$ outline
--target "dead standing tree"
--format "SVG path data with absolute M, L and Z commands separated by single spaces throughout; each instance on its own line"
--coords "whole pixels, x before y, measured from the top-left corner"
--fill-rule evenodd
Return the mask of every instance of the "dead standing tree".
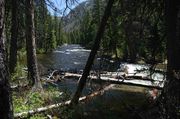
M 71 101 L 71 105 L 75 105 L 78 104 L 79 99 L 80 95 L 81 97 L 82 91 L 86 83 L 87 78 L 89 74 L 91 68 L 96 55 L 100 45 L 100 43 L 104 33 L 106 24 L 107 24 L 108 19 L 111 14 L 111 10 L 114 2 L 114 0 L 109 0 L 107 6 L 105 10 L 104 15 L 102 19 L 97 33 L 93 47 L 91 51 L 87 62 L 85 67 L 81 78 L 80 78 L 78 86 L 76 91 Z
M 0 0 L 0 119 L 13 119 L 13 112 L 12 103 L 12 99 L 10 91 L 10 87 L 9 80 L 10 79 L 7 66 L 6 65 L 7 61 L 6 60 L 5 42 L 5 38 L 4 33 L 5 28 L 4 25 L 4 0 Z

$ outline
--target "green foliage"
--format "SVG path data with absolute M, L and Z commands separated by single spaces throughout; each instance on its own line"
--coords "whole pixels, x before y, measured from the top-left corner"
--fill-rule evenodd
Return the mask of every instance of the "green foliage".
M 49 19 L 51 19 L 51 17 L 49 15 L 46 4 L 45 5 L 45 1 L 38 1 L 40 0 L 36 1 L 35 14 L 35 21 L 36 35 L 36 39 L 37 49 L 44 49 L 46 45 L 44 41 L 46 41 L 44 40 L 48 38 L 47 37 L 46 33 L 47 35 L 49 31 L 47 30 L 50 28 L 47 28 L 51 26 L 47 24 L 52 24 L 50 23 L 49 23 Z
M 52 30 L 52 41 L 51 39 L 52 43 L 52 47 L 54 50 L 57 46 L 57 42 L 56 39 L 55 32 L 56 31 Z
M 41 48 L 37 49 L 36 53 L 38 54 L 42 54 L 45 53 L 45 49 L 44 48 Z
M 101 19 L 104 13 L 105 4 L 103 4 L 107 2 L 103 0 L 93 0 L 93 11 L 92 12 L 93 22 L 97 24 L 97 26 L 99 26 L 101 21 Z
M 50 85 L 46 85 L 46 86 L 43 91 L 44 92 L 31 92 L 31 89 L 22 89 L 16 92 L 13 92 L 13 97 L 14 113 L 24 112 L 25 111 L 37 109 L 37 108 L 47 106 L 49 105 L 58 103 L 66 101 L 70 99 L 70 93 L 65 91 L 63 92 L 60 91 L 58 87 L 55 87 Z M 52 114 L 53 119 L 57 119 L 56 115 L 64 118 L 65 119 L 69 119 L 69 117 L 72 117 L 72 110 L 70 110 L 66 107 L 60 107 L 57 109 L 53 109 L 49 111 L 49 110 L 43 113 L 39 114 L 35 114 L 29 117 L 31 119 L 36 119 L 47 118 L 48 113 L 50 115 Z M 58 111 L 61 110 L 60 112 Z
M 164 7 L 163 0 L 155 1 L 151 1 L 137 0 L 135 1 L 124 0 L 120 1 L 116 1 L 113 8 L 111 17 L 108 23 L 102 42 L 101 47 L 105 53 L 109 55 L 127 59 L 137 59 L 143 57 L 146 61 L 153 60 L 162 60 L 166 55 L 166 45 L 165 47 L 166 41 L 164 19 Z M 107 1 L 103 0 L 92 0 L 91 8 L 85 9 L 83 14 L 81 17 L 78 27 L 68 32 L 64 31 L 63 26 L 65 21 L 61 21 L 61 17 L 58 16 L 56 10 L 52 16 L 48 10 L 44 0 L 37 0 L 35 6 L 35 24 L 36 32 L 35 30 L 36 37 L 37 53 L 43 53 L 51 51 L 59 45 L 66 43 L 81 44 L 87 48 L 91 48 L 99 25 L 104 12 L 104 10 Z M 18 20 L 21 21 L 18 25 L 19 26 L 18 37 L 18 48 L 20 49 L 25 48 L 25 36 L 24 38 L 25 30 L 25 22 L 24 15 L 25 17 L 24 8 L 25 8 L 23 0 L 19 0 L 19 13 Z M 7 45 L 8 47 L 10 37 L 11 21 L 11 5 L 10 1 L 6 1 L 6 18 L 5 22 L 6 30 Z
M 102 40 L 101 48 L 105 54 L 112 56 L 118 57 L 122 59 L 130 59 L 130 61 L 135 62 L 139 59 L 144 59 L 149 63 L 149 61 L 155 62 L 164 60 L 165 54 L 165 41 L 166 35 L 165 37 L 164 18 L 164 10 L 163 12 L 164 7 L 163 0 L 157 1 L 145 1 L 141 0 L 133 1 L 129 1 L 123 0 L 123 1 L 115 3 L 112 11 L 112 15 L 108 22 L 104 36 Z M 94 0 L 92 9 L 86 11 L 84 16 L 81 22 L 79 31 L 80 35 L 79 34 L 80 41 L 79 39 L 81 45 L 91 48 L 94 39 L 102 16 L 104 11 L 103 10 L 106 2 L 102 2 L 101 0 Z M 71 38 L 71 40 L 73 39 L 75 38 Z
M 21 78 L 26 78 L 27 76 L 27 72 L 24 70 L 22 69 L 26 67 L 26 54 L 25 49 L 20 49 L 22 50 L 18 51 L 17 55 L 18 54 L 17 58 L 18 56 L 17 60 L 18 58 L 17 64 L 15 68 L 15 71 L 11 76 L 12 81 L 18 81 L 19 79 L 19 78 L 23 77 Z
M 14 108 L 14 112 L 21 112 L 29 109 L 29 107 L 23 104 L 24 99 L 21 97 L 19 97 L 13 96 L 13 100 L 14 98 L 13 102 Z
M 11 76 L 12 81 L 20 80 L 18 79 L 21 77 L 26 78 L 27 74 L 27 72 L 23 71 L 24 65 L 22 65 L 18 62 L 16 67 L 15 70 L 15 71 Z
M 37 108 L 42 106 L 43 104 L 43 99 L 41 95 L 39 93 L 35 92 L 30 94 L 28 95 L 30 96 L 24 97 L 25 95 L 22 96 L 22 97 L 18 95 L 18 94 L 17 92 L 14 96 L 13 94 L 13 99 L 14 111 L 15 113 L 29 110 Z
M 31 90 L 29 90 L 25 89 L 24 91 L 20 92 L 14 92 L 13 95 L 13 99 L 14 111 L 15 113 L 29 110 L 34 109 L 45 106 L 52 104 L 58 103 L 62 101 L 69 100 L 70 96 L 68 93 L 69 92 L 61 92 L 58 88 L 48 85 L 48 87 L 47 87 L 42 91 L 44 92 L 31 92 Z
M 43 105 L 43 99 L 42 95 L 38 92 L 34 92 L 31 94 L 30 95 L 28 98 L 28 103 L 27 101 L 28 105 L 34 104 L 32 105 L 36 107 Z
M 30 119 L 45 119 L 47 117 L 42 114 L 37 114 L 32 116 L 31 115 Z

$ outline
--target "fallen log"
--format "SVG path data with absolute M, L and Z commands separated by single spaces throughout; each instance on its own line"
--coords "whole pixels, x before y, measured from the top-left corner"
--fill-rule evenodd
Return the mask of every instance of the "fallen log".
M 138 86 L 142 87 L 151 88 L 162 89 L 164 85 L 164 81 L 150 80 L 137 79 L 124 77 L 123 79 L 123 77 L 113 78 L 109 77 L 105 77 L 101 76 L 100 78 L 97 76 L 90 76 L 87 78 L 89 78 L 95 81 L 102 81 L 111 83 L 116 84 L 123 84 L 127 85 Z M 81 76 L 80 74 L 66 73 L 65 72 L 64 78 L 71 78 L 75 77 L 80 78 Z
M 25 111 L 20 113 L 16 113 L 14 114 L 14 118 L 18 118 L 27 116 L 42 112 L 52 109 L 57 108 L 62 106 L 66 106 L 70 104 L 71 100 L 70 100 L 60 103 L 50 105 L 43 107 L 38 108 L 33 110 Z M 96 91 L 89 95 L 85 96 L 84 96 L 80 98 L 79 99 L 80 102 L 88 100 L 98 95 L 102 95 L 104 92 L 108 90 L 114 86 L 114 84 L 113 84 L 106 86 L 106 87 L 98 91 Z
M 13 91 L 17 91 L 21 89 L 26 89 L 24 88 L 28 89 L 30 87 L 29 84 L 24 84 L 26 85 L 14 85 L 10 86 L 10 89 Z

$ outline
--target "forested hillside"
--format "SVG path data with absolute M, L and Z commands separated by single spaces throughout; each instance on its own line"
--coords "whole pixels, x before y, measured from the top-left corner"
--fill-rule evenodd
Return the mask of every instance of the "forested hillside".
M 114 6 L 112 15 L 108 22 L 107 28 L 101 44 L 101 49 L 105 54 L 109 55 L 126 60 L 128 59 L 133 62 L 143 59 L 145 61 L 149 63 L 157 62 L 161 62 L 165 61 L 166 52 L 165 39 L 166 39 L 164 27 L 165 22 L 164 11 L 164 5 L 163 1 L 135 1 L 131 2 L 127 1 L 117 2 Z M 35 30 L 37 50 L 38 53 L 42 53 L 46 52 L 51 51 L 61 44 L 67 43 L 80 44 L 88 48 L 92 48 L 93 41 L 103 13 L 106 2 L 105 0 L 95 1 L 92 0 L 83 2 L 70 11 L 67 15 L 61 16 L 58 11 L 54 11 L 54 14 L 50 13 L 47 8 L 46 1 L 40 0 L 35 0 Z M 18 21 L 17 25 L 16 32 L 20 32 L 18 36 L 14 36 L 18 39 L 17 48 L 20 50 L 24 48 L 25 40 L 25 34 L 23 29 L 25 29 L 25 19 L 19 19 L 25 15 L 24 8 L 25 7 L 23 1 L 18 1 L 20 5 L 15 8 L 10 5 L 12 1 L 7 1 L 6 6 L 10 9 L 6 9 L 6 23 L 7 45 L 11 40 L 11 29 L 10 24 Z M 13 16 L 11 14 L 11 9 L 18 9 L 12 11 L 17 12 L 16 19 L 18 20 L 13 20 Z
M 118 2 L 114 5 L 112 15 L 108 22 L 107 28 L 101 44 L 102 50 L 105 54 L 111 55 L 117 58 L 120 58 L 125 60 L 129 59 L 130 61 L 135 62 L 142 59 L 149 63 L 157 62 L 161 62 L 165 61 L 166 51 L 165 52 L 166 47 L 165 45 L 166 41 L 166 37 L 164 27 L 165 23 L 164 10 L 165 6 L 163 1 L 121 1 L 123 2 Z M 96 1 L 91 0 L 82 3 L 70 12 L 65 18 L 66 22 L 64 28 L 67 34 L 69 40 L 68 41 L 72 43 L 79 43 L 86 47 L 91 48 L 93 43 L 93 38 L 95 37 L 97 29 L 100 23 L 101 18 L 103 14 L 104 8 L 106 4 L 106 0 L 102 0 Z

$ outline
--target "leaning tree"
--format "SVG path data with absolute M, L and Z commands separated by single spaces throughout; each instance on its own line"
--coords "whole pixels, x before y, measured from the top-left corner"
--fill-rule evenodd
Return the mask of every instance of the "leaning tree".
M 114 0 L 109 0 L 109 3 L 108 1 L 107 6 L 105 10 L 104 15 L 101 21 L 96 37 L 94 43 L 93 47 L 88 58 L 88 61 L 87 62 L 81 78 L 80 78 L 78 86 L 76 91 L 74 95 L 72 100 L 71 101 L 71 105 L 75 105 L 77 104 L 82 93 L 82 91 L 86 83 L 86 80 L 88 76 L 92 66 L 94 60 L 100 45 L 101 40 L 103 36 L 104 30 L 105 32 L 105 27 L 107 23 L 108 19 L 111 14 L 111 10 L 114 2 Z

